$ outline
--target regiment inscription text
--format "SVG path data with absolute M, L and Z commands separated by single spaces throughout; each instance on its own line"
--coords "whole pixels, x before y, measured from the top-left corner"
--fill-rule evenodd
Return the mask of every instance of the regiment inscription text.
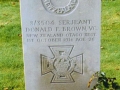
M 38 42 L 42 43 L 51 42 L 73 42 L 90 41 L 94 41 L 94 39 L 96 35 L 96 33 L 97 27 L 92 24 L 92 20 L 87 19 L 89 20 L 60 20 L 57 22 L 53 21 L 55 20 L 48 21 L 50 20 L 34 20 L 29 22 L 29 23 L 31 27 L 27 27 L 25 28 L 26 34 L 27 39 L 26 37 L 27 42 Z

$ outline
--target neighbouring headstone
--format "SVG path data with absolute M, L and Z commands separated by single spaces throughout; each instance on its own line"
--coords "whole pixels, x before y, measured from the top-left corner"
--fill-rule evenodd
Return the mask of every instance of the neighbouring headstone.
M 23 43 L 24 62 L 25 68 L 25 76 L 26 90 L 89 90 L 91 89 L 87 88 L 87 82 L 88 84 L 90 78 L 95 72 L 100 70 L 100 26 L 101 0 L 20 0 L 21 8 L 22 27 Z

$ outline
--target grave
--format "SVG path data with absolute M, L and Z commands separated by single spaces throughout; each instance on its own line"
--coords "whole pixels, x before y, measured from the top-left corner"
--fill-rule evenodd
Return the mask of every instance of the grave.
M 100 22 L 101 4 L 101 0 L 22 0 L 20 1 L 21 11 L 22 33 L 23 41 L 23 50 L 24 60 L 25 78 L 25 82 L 26 90 L 90 90 L 90 88 L 87 88 L 87 83 L 88 83 L 91 76 L 96 72 L 100 70 Z

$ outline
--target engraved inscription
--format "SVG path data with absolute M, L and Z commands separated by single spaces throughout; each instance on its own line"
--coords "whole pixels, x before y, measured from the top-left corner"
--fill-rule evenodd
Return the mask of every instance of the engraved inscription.
M 52 0 L 42 0 L 43 5 L 46 10 L 51 13 L 58 14 L 60 15 L 68 13 L 74 10 L 76 7 L 78 3 L 78 0 L 70 0 L 68 4 L 64 6 L 58 7 L 60 6 L 56 6 L 50 1 Z M 54 4 L 56 2 L 57 4 L 58 1 L 61 2 L 61 0 L 56 0 L 55 2 L 54 0 Z M 62 1 L 62 3 L 63 3 L 63 2 Z
M 54 56 L 53 58 L 50 58 L 42 54 L 40 55 L 41 59 L 41 74 L 44 75 L 50 72 L 53 73 L 53 77 L 51 81 L 51 83 L 70 83 L 75 82 L 71 74 L 73 72 L 80 73 L 78 74 L 83 74 L 83 54 L 80 54 L 75 56 L 71 58 L 69 55 L 70 55 L 74 46 L 72 45 L 67 45 L 65 46 L 49 46 L 50 49 Z
M 93 42 L 95 41 L 97 34 L 98 27 L 94 25 L 92 20 L 90 19 L 77 19 L 79 20 L 74 19 L 70 20 L 66 19 L 67 20 L 57 20 L 59 21 L 51 20 L 31 20 L 29 23 L 30 27 L 27 27 L 25 28 L 26 36 L 27 37 L 26 40 L 28 43 L 44 43 L 42 44 L 53 42 L 75 42 L 73 43 L 80 42 L 87 42 L 85 41 Z

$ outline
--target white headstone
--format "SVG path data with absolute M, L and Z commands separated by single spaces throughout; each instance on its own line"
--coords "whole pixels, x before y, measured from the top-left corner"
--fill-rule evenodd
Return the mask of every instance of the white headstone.
M 23 46 L 24 59 L 25 71 L 25 76 L 26 90 L 89 90 L 91 89 L 87 88 L 87 82 L 88 84 L 90 78 L 95 72 L 100 70 L 100 18 L 101 0 L 20 0 L 21 4 L 21 12 L 22 24 Z

